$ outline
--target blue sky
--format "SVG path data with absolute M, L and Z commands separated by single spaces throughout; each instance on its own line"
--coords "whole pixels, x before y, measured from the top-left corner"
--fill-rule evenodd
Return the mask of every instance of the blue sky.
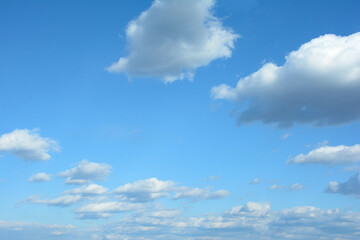
M 131 4 L 127 1 L 17 1 L 0 0 L 0 213 L 0 239 L 141 239 L 360 239 L 360 138 L 360 34 L 359 1 L 211 0 L 185 1 L 173 0 L 137 1 Z

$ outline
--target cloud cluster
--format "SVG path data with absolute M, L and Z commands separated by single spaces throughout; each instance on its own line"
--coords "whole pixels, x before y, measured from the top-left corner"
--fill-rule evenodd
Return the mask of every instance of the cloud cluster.
M 112 167 L 109 165 L 104 163 L 100 163 L 90 162 L 86 160 L 82 160 L 78 165 L 78 166 L 73 168 L 57 174 L 58 176 L 62 178 L 66 178 L 65 183 L 68 184 L 86 184 L 91 182 L 92 181 L 96 181 L 101 180 L 108 176 L 110 174 Z
M 33 175 L 29 178 L 29 182 L 47 182 L 51 180 L 51 179 L 50 175 L 42 172 L 39 173 L 34 175 Z
M 330 165 L 346 164 L 358 162 L 360 161 L 360 144 L 355 145 L 351 146 L 340 145 L 336 146 L 325 146 L 319 147 L 311 151 L 307 154 L 300 154 L 293 158 L 291 158 L 286 162 L 289 164 L 315 164 Z
M 226 99 L 239 102 L 241 104 L 239 108 L 238 124 L 246 124 L 258 121 L 268 124 L 275 124 L 279 127 L 290 127 L 295 124 L 310 124 L 316 126 L 337 125 L 352 122 L 360 119 L 360 73 L 360 32 L 347 36 L 338 36 L 331 34 L 318 37 L 304 44 L 298 50 L 291 52 L 286 58 L 285 65 L 279 66 L 272 63 L 267 63 L 256 72 L 240 80 L 234 88 L 226 84 L 222 84 L 211 89 L 213 99 Z
M 357 173 L 348 179 L 350 180 L 343 183 L 334 182 L 330 182 L 328 186 L 325 191 L 331 193 L 336 193 L 348 195 L 354 195 L 360 197 L 360 172 Z
M 111 72 L 123 72 L 130 76 L 154 76 L 163 79 L 166 83 L 185 78 L 192 78 L 193 73 L 196 68 L 207 65 L 213 60 L 220 58 L 229 58 L 234 47 L 234 41 L 240 36 L 233 33 L 230 29 L 223 27 L 221 21 L 213 15 L 211 10 L 214 4 L 214 0 L 184 0 L 180 1 L 174 0 L 155 0 L 149 9 L 141 13 L 139 17 L 129 23 L 126 32 L 127 41 L 129 53 L 128 57 L 121 57 L 118 62 L 114 63 L 106 69 Z
M 58 145 L 56 141 L 49 138 L 44 138 L 38 135 L 38 131 L 34 130 L 22 129 L 16 129 L 10 133 L 6 133 L 0 136 L 0 152 L 8 152 L 13 154 L 20 158 L 25 160 L 40 161 L 45 161 L 51 158 L 50 154 L 48 152 L 52 150 L 56 151 L 60 150 Z
M 190 199 L 191 201 L 195 201 L 211 199 L 220 199 L 225 197 L 231 194 L 225 190 L 219 190 L 212 193 L 211 188 L 193 188 L 185 186 L 179 186 L 174 182 L 169 180 L 167 181 L 158 180 L 157 178 L 149 178 L 151 179 L 139 180 L 133 183 L 129 183 L 119 187 L 113 192 L 124 197 L 129 201 L 142 202 L 146 202 L 157 199 L 162 197 L 166 197 L 173 193 L 174 194 L 173 199 Z

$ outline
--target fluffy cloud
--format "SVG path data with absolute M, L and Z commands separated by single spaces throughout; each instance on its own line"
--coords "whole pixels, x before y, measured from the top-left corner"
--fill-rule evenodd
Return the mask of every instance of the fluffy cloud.
M 351 146 L 340 145 L 336 146 L 323 146 L 315 149 L 311 151 L 307 154 L 300 154 L 293 158 L 291 158 L 286 162 L 289 164 L 295 164 L 293 163 L 302 164 L 306 164 L 311 163 L 315 164 L 330 165 L 345 164 L 359 162 L 360 160 L 360 144 L 355 145 Z
M 349 180 L 343 183 L 334 182 L 330 182 L 326 190 L 326 192 L 333 193 L 338 193 L 348 195 L 348 194 L 360 196 L 360 172 L 358 173 L 357 173 L 353 176 L 349 178 Z
M 4 134 L 0 136 L 0 152 L 8 152 L 13 154 L 20 158 L 25 160 L 40 161 L 45 161 L 51 158 L 48 152 L 51 150 L 59 151 L 59 148 L 57 142 L 49 138 L 44 138 L 38 135 L 38 133 L 36 130 L 20 129 L 15 129 L 13 132 Z
M 65 191 L 63 194 L 68 195 L 99 195 L 104 194 L 107 192 L 107 188 L 104 187 L 100 185 L 94 184 L 89 184 L 88 186 L 84 186 L 77 188 Z
M 45 173 L 42 172 L 40 173 L 33 175 L 29 178 L 29 182 L 47 182 L 51 180 L 51 179 L 50 175 L 49 175 Z
M 230 193 L 225 190 L 219 190 L 211 193 L 211 188 L 194 188 L 183 186 L 178 186 L 172 181 L 162 181 L 155 178 L 149 178 L 151 179 L 139 180 L 133 183 L 129 183 L 119 187 L 112 192 L 123 196 L 128 200 L 138 202 L 146 202 L 160 198 L 169 196 L 172 192 L 174 194 L 173 199 L 181 199 L 185 198 L 190 199 L 194 201 L 210 199 L 219 199 L 229 195 Z
M 66 178 L 65 183 L 70 184 L 86 184 L 92 181 L 102 180 L 103 179 L 110 174 L 112 168 L 110 165 L 103 163 L 88 162 L 87 160 L 82 160 L 78 165 L 77 167 L 67 170 L 58 174 L 59 177 Z
M 113 191 L 116 194 L 120 194 L 133 201 L 144 202 L 156 199 L 163 197 L 168 196 L 170 191 L 173 191 L 175 184 L 173 181 L 162 181 L 155 178 L 152 178 L 144 180 L 139 180 L 133 183 L 129 183 L 119 187 Z
M 40 199 L 38 195 L 33 195 L 35 196 L 31 196 L 25 200 L 26 202 L 34 204 L 42 204 L 52 206 L 64 207 L 69 206 L 80 201 L 82 198 L 82 196 L 80 195 L 67 195 L 61 196 L 57 198 L 49 200 L 47 199 Z
M 258 121 L 268 124 L 276 124 L 280 127 L 290 127 L 294 124 L 311 124 L 315 126 L 336 125 L 352 122 L 360 119 L 360 32 L 344 37 L 330 34 L 319 37 L 304 44 L 297 50 L 292 52 L 286 57 L 285 65 L 279 66 L 272 63 L 267 63 L 256 72 L 240 80 L 234 88 L 225 84 L 213 87 L 211 91 L 214 99 L 226 99 L 240 102 L 241 105 L 238 118 L 238 124 L 246 124 Z
M 188 78 L 192 78 L 193 73 L 196 68 L 207 65 L 213 60 L 220 58 L 229 58 L 234 47 L 234 41 L 240 36 L 235 34 L 229 29 L 223 27 L 221 22 L 213 15 L 211 10 L 214 4 L 214 0 L 200 0 L 196 1 L 190 0 L 155 0 L 149 9 L 141 13 L 139 17 L 129 23 L 126 32 L 129 54 L 127 57 L 122 57 L 115 63 L 108 67 L 108 71 L 113 72 L 123 72 L 130 76 L 154 76 L 162 79 L 166 82 L 171 82 L 179 79 Z

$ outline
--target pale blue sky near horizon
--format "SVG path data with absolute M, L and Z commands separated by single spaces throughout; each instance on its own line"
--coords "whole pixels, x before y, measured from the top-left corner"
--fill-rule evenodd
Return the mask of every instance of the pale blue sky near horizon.
M 209 59 L 210 63 L 194 67 L 192 80 L 185 79 L 167 83 L 157 76 L 132 76 L 130 67 L 123 73 L 108 72 L 107 68 L 132 51 L 126 31 L 129 22 L 138 18 L 141 13 L 149 9 L 154 1 L 44 1 L 0 0 L 0 137 L 17 129 L 33 130 L 42 137 L 52 139 L 58 143 L 60 151 L 50 151 L 51 158 L 45 161 L 24 160 L 10 150 L 0 152 L 0 221 L 71 225 L 84 229 L 122 219 L 126 213 L 115 213 L 111 218 L 84 220 L 77 218 L 77 211 L 87 203 L 97 203 L 105 200 L 87 198 L 68 206 L 57 206 L 31 202 L 29 196 L 40 195 L 40 199 L 56 199 L 64 191 L 82 186 L 65 184 L 59 173 L 75 167 L 85 158 L 90 162 L 105 163 L 111 166 L 111 173 L 93 182 L 108 188 L 108 194 L 120 186 L 140 180 L 155 178 L 162 181 L 173 181 L 179 186 L 203 189 L 209 187 L 211 192 L 225 189 L 228 193 L 221 197 L 200 196 L 204 200 L 160 198 L 150 202 L 183 211 L 183 216 L 198 216 L 222 213 L 234 207 L 250 202 L 269 203 L 273 212 L 300 206 L 313 206 L 320 209 L 337 209 L 360 213 L 359 193 L 347 194 L 325 192 L 329 182 L 345 183 L 357 171 L 342 171 L 347 166 L 359 166 L 360 152 L 353 164 L 343 163 L 327 166 L 316 164 L 286 164 L 289 159 L 324 146 L 353 146 L 360 143 L 360 118 L 331 126 L 327 125 L 318 127 L 308 123 L 297 123 L 291 128 L 277 128 L 276 123 L 264 124 L 260 120 L 238 126 L 236 109 L 247 107 L 249 103 L 238 105 L 232 101 L 213 98 L 212 88 L 224 83 L 234 88 L 239 80 L 257 71 L 268 62 L 282 66 L 290 52 L 298 50 L 301 45 L 326 34 L 333 34 L 344 37 L 360 32 L 360 1 L 334 1 L 217 0 L 210 11 L 221 23 L 225 30 L 239 35 L 229 58 L 219 57 Z M 28 182 L 29 177 L 40 172 L 50 174 L 51 182 Z M 298 182 L 304 188 L 291 192 L 290 187 Z M 161 239 L 144 233 L 144 239 Z M 0 236 L 12 236 L 0 228 Z M 190 235 L 188 239 L 200 239 L 200 235 Z M 69 234 L 60 235 L 61 239 L 71 239 Z M 261 181 L 256 184 L 248 184 L 256 178 Z M 348 239 L 356 239 L 355 235 L 347 233 Z M 119 237 L 113 238 L 109 235 L 103 239 L 127 239 Z M 269 189 L 275 184 L 283 189 Z M 183 191 L 173 190 L 169 196 Z M 221 239 L 234 239 L 231 235 Z

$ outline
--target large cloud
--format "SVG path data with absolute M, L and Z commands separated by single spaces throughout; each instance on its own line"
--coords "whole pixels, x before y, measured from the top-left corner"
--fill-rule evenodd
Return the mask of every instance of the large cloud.
M 240 80 L 235 88 L 224 84 L 212 88 L 211 92 L 214 99 L 226 99 L 240 102 L 238 124 L 246 124 L 258 121 L 275 124 L 279 127 L 290 127 L 294 124 L 311 124 L 315 126 L 336 125 L 352 122 L 360 119 L 360 32 L 345 37 L 330 34 L 319 37 L 304 44 L 297 50 L 292 52 L 286 57 L 285 65 L 279 66 L 272 63 L 267 63 L 256 72 Z
M 234 40 L 239 37 L 229 29 L 223 27 L 219 19 L 214 16 L 211 11 L 214 4 L 214 0 L 184 0 L 180 1 L 176 0 L 155 0 L 149 9 L 141 13 L 138 18 L 130 22 L 126 30 L 129 54 L 127 57 L 122 57 L 115 63 L 108 67 L 108 71 L 113 72 L 123 72 L 130 76 L 153 76 L 161 78 L 166 82 L 170 82 L 187 77 L 191 78 L 194 70 L 199 67 L 209 64 L 212 60 L 223 57 L 227 58 L 231 56 L 231 51 L 234 46 Z
M 65 183 L 70 184 L 86 184 L 92 181 L 102 180 L 103 179 L 110 174 L 112 167 L 109 165 L 104 163 L 100 163 L 90 162 L 86 160 L 82 160 L 78 165 L 78 166 L 73 168 L 57 174 L 59 177 L 66 178 Z
M 298 164 L 307 164 L 311 163 L 315 164 L 330 165 L 345 164 L 359 162 L 360 160 L 360 144 L 355 145 L 351 146 L 340 145 L 336 146 L 323 146 L 315 149 L 311 151 L 307 154 L 300 154 L 295 157 L 288 160 L 288 163 L 291 164 L 297 163 Z
M 333 193 L 338 193 L 348 195 L 348 194 L 355 195 L 360 197 L 360 172 L 349 178 L 349 180 L 343 183 L 334 182 L 330 182 L 326 190 L 326 192 Z
M 49 138 L 44 138 L 38 135 L 37 130 L 19 129 L 15 129 L 13 132 L 4 134 L 0 136 L 0 152 L 9 152 L 25 160 L 41 161 L 45 161 L 51 158 L 48 152 L 51 150 L 59 151 L 59 148 L 57 142 Z

